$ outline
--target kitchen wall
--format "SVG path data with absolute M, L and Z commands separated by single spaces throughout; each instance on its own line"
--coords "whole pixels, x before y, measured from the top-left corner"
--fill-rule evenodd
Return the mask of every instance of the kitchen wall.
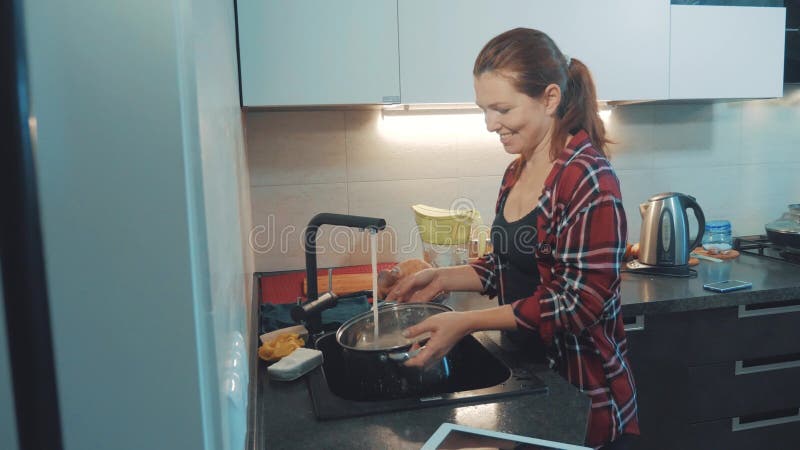
M 385 217 L 390 229 L 380 234 L 379 261 L 394 261 L 422 255 L 410 205 L 418 202 L 439 207 L 474 204 L 488 224 L 493 218 L 495 201 L 501 177 L 512 157 L 504 152 L 496 136 L 486 131 L 480 114 L 461 111 L 412 111 L 349 110 L 343 111 L 249 111 L 245 114 L 254 228 L 249 235 L 257 272 L 304 268 L 301 232 L 311 217 L 320 211 Z M 786 85 L 784 98 L 751 101 L 638 104 L 615 107 L 607 122 L 610 135 L 617 143 L 611 147 L 612 162 L 620 179 L 629 226 L 629 242 L 638 241 L 641 222 L 637 206 L 654 193 L 673 190 L 696 196 L 708 219 L 731 219 L 734 235 L 762 233 L 764 224 L 779 217 L 788 203 L 800 201 L 800 129 L 800 86 Z M 323 227 L 319 240 L 319 267 L 359 264 L 369 262 L 368 238 L 362 233 Z
M 251 223 L 249 178 L 244 145 L 243 118 L 239 103 L 235 24 L 233 3 L 210 0 L 192 0 L 182 12 L 186 24 L 184 44 L 194 46 L 186 52 L 192 58 L 196 88 L 185 98 L 196 99 L 199 159 L 198 191 L 202 191 L 202 204 L 205 227 L 205 241 L 197 246 L 206 250 L 209 295 L 196 313 L 200 336 L 207 336 L 208 349 L 198 343 L 200 358 L 205 370 L 216 371 L 217 381 L 207 392 L 206 428 L 221 425 L 222 448 L 237 450 L 245 448 L 247 429 L 248 352 L 252 344 L 245 337 L 250 336 L 253 260 L 246 241 Z
M 31 96 L 46 272 L 42 279 L 48 289 L 64 449 L 243 449 L 246 435 L 247 399 L 248 321 L 251 299 L 252 258 L 245 244 L 249 223 L 249 194 L 237 78 L 233 3 L 208 0 L 118 3 L 77 0 L 69 3 L 26 1 L 24 7 Z

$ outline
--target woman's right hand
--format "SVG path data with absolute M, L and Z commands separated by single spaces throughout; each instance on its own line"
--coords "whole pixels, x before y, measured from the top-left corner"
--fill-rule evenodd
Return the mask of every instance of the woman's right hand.
M 435 268 L 430 268 L 419 271 L 414 274 L 403 278 L 397 282 L 385 298 L 386 301 L 393 301 L 401 303 L 410 302 L 427 302 L 439 295 L 444 289 L 440 271 Z
M 422 322 L 404 330 L 403 336 L 407 338 L 414 338 L 425 332 L 430 332 L 430 338 L 423 348 L 418 343 L 414 343 L 411 350 L 420 350 L 418 354 L 404 363 L 407 367 L 424 367 L 434 361 L 438 361 L 450 351 L 455 344 L 472 331 L 470 317 L 475 317 L 465 312 L 445 312 L 428 317 Z

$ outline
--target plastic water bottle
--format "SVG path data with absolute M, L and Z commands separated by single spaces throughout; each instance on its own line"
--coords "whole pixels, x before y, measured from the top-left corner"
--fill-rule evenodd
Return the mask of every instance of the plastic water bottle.
M 716 220 L 706 222 L 704 235 L 702 239 L 702 247 L 707 251 L 712 254 L 718 253 L 723 254 L 731 250 L 732 246 L 731 223 L 727 220 Z

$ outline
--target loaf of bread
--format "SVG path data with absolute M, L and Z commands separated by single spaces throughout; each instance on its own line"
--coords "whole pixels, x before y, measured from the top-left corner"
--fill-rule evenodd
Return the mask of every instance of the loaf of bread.
M 390 270 L 381 270 L 378 275 L 378 299 L 384 299 L 394 285 L 400 280 L 406 277 L 414 274 L 422 270 L 433 267 L 428 263 L 421 259 L 410 259 L 399 263 Z

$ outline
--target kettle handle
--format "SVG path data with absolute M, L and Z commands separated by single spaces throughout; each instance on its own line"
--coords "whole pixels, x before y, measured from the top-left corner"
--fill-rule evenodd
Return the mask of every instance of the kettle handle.
M 702 210 L 694 197 L 687 195 L 683 195 L 680 199 L 684 209 L 690 209 L 693 211 L 698 222 L 698 228 L 696 237 L 689 247 L 689 252 L 692 252 L 701 242 L 704 234 L 705 222 L 705 218 Z

